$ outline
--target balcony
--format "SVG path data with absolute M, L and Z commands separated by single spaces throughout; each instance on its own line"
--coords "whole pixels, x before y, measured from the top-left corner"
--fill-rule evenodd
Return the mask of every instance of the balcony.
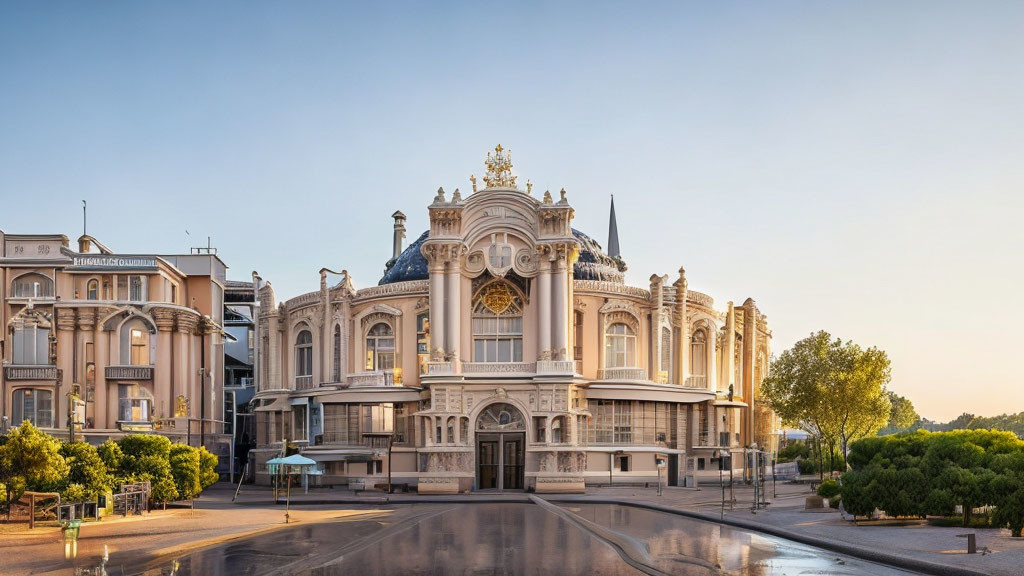
M 379 371 L 371 371 L 348 374 L 347 380 L 349 388 L 379 387 L 395 385 L 395 375 L 393 371 L 389 370 L 383 370 Z
M 313 388 L 313 378 L 311 374 L 307 376 L 295 376 L 295 390 L 309 390 Z
M 598 371 L 598 380 L 638 380 L 647 381 L 646 371 L 642 368 L 605 368 Z
M 151 365 L 117 365 L 113 366 L 107 366 L 105 370 L 105 378 L 108 380 L 120 380 L 149 381 L 153 380 L 154 367 Z
M 11 381 L 34 380 L 44 380 L 55 381 L 61 379 L 61 371 L 54 366 L 50 365 L 7 365 L 3 368 L 5 380 Z
M 699 388 L 707 388 L 707 377 L 703 375 L 698 375 L 696 376 L 690 376 L 686 378 L 686 384 L 688 387 Z

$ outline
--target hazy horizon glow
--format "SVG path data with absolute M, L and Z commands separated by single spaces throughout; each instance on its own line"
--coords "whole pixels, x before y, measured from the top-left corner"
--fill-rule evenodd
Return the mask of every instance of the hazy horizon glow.
M 0 227 L 7 233 L 81 233 L 81 198 L 90 201 L 89 232 L 118 252 L 179 253 L 213 240 L 233 279 L 247 280 L 254 269 L 273 283 L 280 301 L 317 288 L 320 267 L 351 270 L 358 286 L 375 285 L 391 252 L 391 213 L 398 208 L 408 215 L 409 242 L 427 228 L 427 207 L 438 187 L 470 193 L 469 173 L 482 174 L 484 155 L 498 143 L 510 149 L 520 181 L 532 180 L 535 196 L 564 187 L 576 211 L 574 226 L 606 244 L 609 195 L 615 194 L 619 233 L 630 285 L 647 286 L 650 274 L 671 274 L 685 265 L 691 288 L 713 295 L 717 308 L 752 296 L 769 319 L 776 354 L 816 330 L 886 350 L 894 363 L 892 389 L 912 400 L 923 417 L 946 421 L 965 411 L 986 415 L 1024 410 L 1023 378 L 1015 363 L 1024 348 L 1024 311 L 1021 306 L 1024 194 L 1024 4 L 1017 2 L 610 4 L 551 5 L 270 3 L 8 3 L 0 5 Z

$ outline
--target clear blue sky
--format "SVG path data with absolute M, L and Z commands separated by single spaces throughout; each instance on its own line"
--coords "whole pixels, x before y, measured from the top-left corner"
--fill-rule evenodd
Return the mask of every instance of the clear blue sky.
M 254 268 L 273 282 L 281 299 L 317 288 L 319 267 L 351 269 L 359 286 L 375 285 L 390 254 L 391 212 L 408 213 L 411 238 L 427 227 L 426 207 L 439 186 L 469 192 L 468 174 L 481 174 L 483 156 L 499 142 L 511 150 L 518 174 L 535 182 L 534 194 L 565 187 L 577 211 L 576 225 L 605 243 L 609 194 L 615 193 L 622 247 L 633 285 L 686 266 L 691 287 L 712 294 L 719 305 L 753 296 L 770 319 L 777 353 L 816 329 L 887 350 L 894 362 L 893 388 L 933 419 L 1024 410 L 1022 273 L 1024 153 L 1024 2 L 587 3 L 575 4 L 303 3 L 2 2 L 0 14 L 0 230 L 19 233 L 81 234 L 81 198 L 90 200 L 90 233 L 120 252 L 182 252 L 211 235 L 233 278 L 246 279 Z

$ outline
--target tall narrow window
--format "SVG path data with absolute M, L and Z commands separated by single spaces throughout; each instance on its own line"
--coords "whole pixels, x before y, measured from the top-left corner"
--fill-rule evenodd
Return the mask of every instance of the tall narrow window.
M 426 374 L 430 355 L 430 333 L 429 312 L 421 312 L 417 317 L 417 354 L 420 374 Z
M 341 379 L 341 330 L 339 325 L 335 325 L 333 339 L 333 353 L 332 376 L 332 382 L 339 382 Z
M 366 358 L 365 369 L 369 371 L 376 370 L 392 370 L 395 366 L 395 340 L 392 328 L 387 324 L 382 322 L 374 325 L 367 334 L 366 341 Z
M 706 347 L 707 339 L 706 332 L 702 327 L 694 332 L 691 339 L 690 354 L 690 372 L 695 377 L 706 377 Z
M 129 277 L 129 300 L 135 302 L 141 302 L 145 300 L 144 280 L 142 276 L 134 275 Z
M 26 312 L 24 316 L 19 316 L 12 322 L 13 326 L 12 358 L 14 364 L 29 365 L 45 365 L 51 362 L 49 339 L 51 326 L 50 322 L 43 314 Z
M 149 391 L 136 384 L 122 384 L 118 386 L 119 409 L 118 419 L 123 422 L 149 422 L 152 405 L 152 396 Z
M 605 337 L 606 341 L 605 368 L 636 367 L 635 357 L 636 335 L 631 327 L 623 323 L 615 323 L 608 327 Z
M 578 311 L 574 311 L 574 360 L 579 361 L 583 361 L 583 312 L 576 310 Z
M 472 323 L 473 337 L 473 362 L 522 362 L 523 334 L 522 299 L 504 282 L 494 282 L 482 289 L 475 299 Z
M 87 286 L 87 300 L 97 300 L 99 297 L 99 284 L 97 280 L 93 279 L 88 281 Z
M 312 376 L 312 335 L 310 331 L 306 330 L 302 330 L 297 336 L 295 348 L 295 360 L 296 376 Z
M 130 365 L 146 365 L 150 364 L 149 351 L 149 334 L 148 330 L 137 328 L 130 329 Z

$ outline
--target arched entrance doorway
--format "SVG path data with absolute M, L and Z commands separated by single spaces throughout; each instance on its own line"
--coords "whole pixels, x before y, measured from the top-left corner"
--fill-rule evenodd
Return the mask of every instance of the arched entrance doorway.
M 524 471 L 526 422 L 521 412 L 509 403 L 496 403 L 489 406 L 478 416 L 475 429 L 476 447 L 477 480 L 476 485 L 478 490 L 522 490 L 524 486 Z

